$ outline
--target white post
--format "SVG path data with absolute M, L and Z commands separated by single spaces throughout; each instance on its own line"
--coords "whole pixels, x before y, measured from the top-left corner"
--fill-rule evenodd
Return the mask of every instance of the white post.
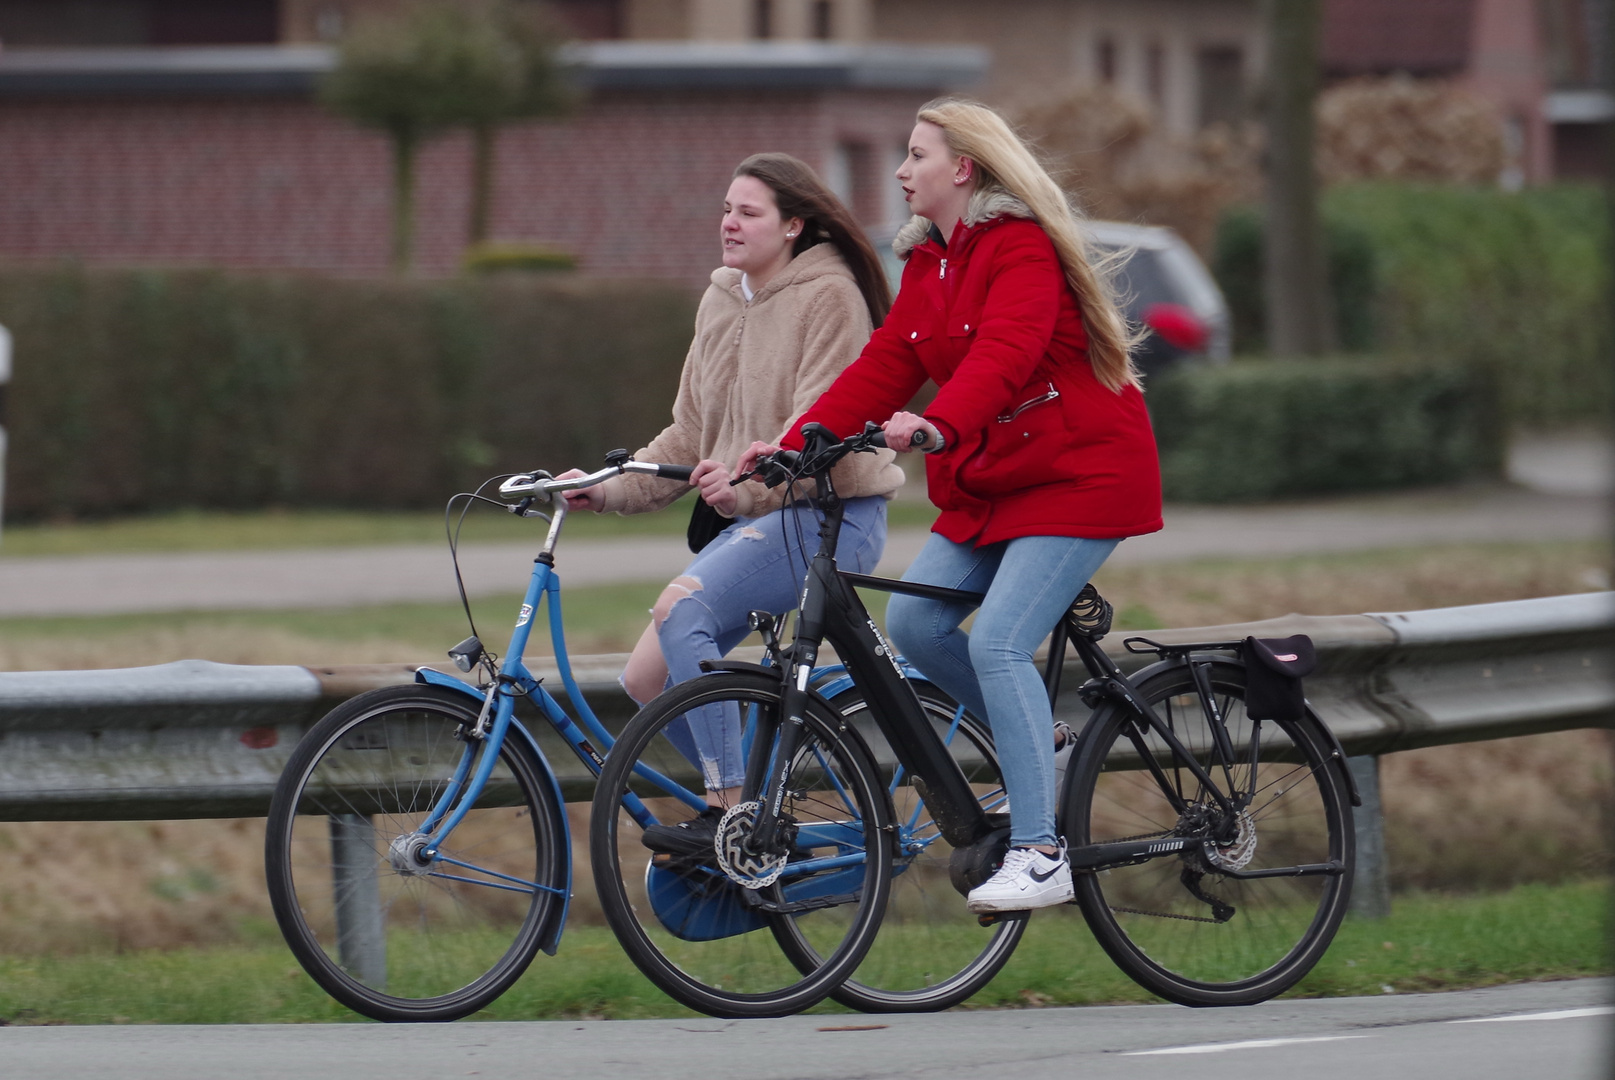
M 3 523 L 5 466 L 7 441 L 6 428 L 6 414 L 7 390 L 11 376 L 11 366 L 12 338 L 10 333 L 4 326 L 0 326 L 0 523 Z

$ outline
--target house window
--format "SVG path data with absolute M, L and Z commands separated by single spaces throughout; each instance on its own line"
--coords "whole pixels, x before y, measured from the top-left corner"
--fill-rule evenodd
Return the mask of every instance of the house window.
M 1199 119 L 1201 128 L 1218 123 L 1236 124 L 1245 118 L 1245 100 L 1243 51 L 1237 46 L 1213 46 L 1200 49 L 1197 55 L 1197 64 L 1199 88 Z
M 773 37 L 774 29 L 774 14 L 772 0 L 753 0 L 752 12 L 753 32 L 753 37 L 760 40 L 766 40 Z
M 315 37 L 323 41 L 334 41 L 341 37 L 346 25 L 345 13 L 342 7 L 336 4 L 325 4 L 317 9 L 314 18 Z
M 1165 106 L 1165 49 L 1159 41 L 1152 41 L 1147 45 L 1145 53 L 1145 70 L 1146 92 L 1152 104 L 1158 109 Z
M 1100 80 L 1108 84 L 1116 82 L 1117 73 L 1117 47 L 1114 39 L 1107 36 L 1099 40 L 1097 46 L 1097 67 Z
M 908 147 L 906 142 L 895 145 L 891 150 L 889 159 L 885 164 L 882 172 L 877 178 L 878 190 L 883 193 L 882 219 L 887 223 L 898 223 L 907 221 L 912 214 L 900 185 L 895 178 L 895 174 L 907 158 Z
M 812 6 L 811 19 L 811 32 L 813 38 L 827 41 L 833 39 L 833 5 L 831 0 L 815 0 Z

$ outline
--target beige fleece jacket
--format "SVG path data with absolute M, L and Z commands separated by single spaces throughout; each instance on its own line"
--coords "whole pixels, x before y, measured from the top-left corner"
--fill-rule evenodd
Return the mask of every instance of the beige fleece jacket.
M 692 465 L 705 458 L 721 461 L 733 469 L 742 453 L 754 440 L 777 442 L 863 348 L 873 330 L 867 308 L 849 268 L 831 243 L 820 243 L 795 258 L 746 303 L 740 286 L 741 272 L 728 267 L 715 270 L 697 311 L 694 336 L 683 369 L 670 424 L 634 457 L 645 462 Z M 843 497 L 881 495 L 890 498 L 904 480 L 891 451 L 848 456 L 831 474 L 835 489 Z M 604 483 L 605 509 L 629 515 L 662 509 L 694 488 L 682 483 L 629 473 Z M 738 517 L 759 517 L 780 507 L 785 490 L 749 482 L 736 486 Z

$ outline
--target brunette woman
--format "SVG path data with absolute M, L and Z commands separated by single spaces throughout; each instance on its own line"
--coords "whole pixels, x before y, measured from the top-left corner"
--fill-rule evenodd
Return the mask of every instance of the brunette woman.
M 1120 539 L 1162 527 L 1157 452 L 1136 374 L 1130 363 L 1128 329 L 1084 244 L 1080 217 L 1026 146 L 995 111 L 973 103 L 944 99 L 921 108 L 898 180 L 915 215 L 893 244 L 906 263 L 895 307 L 861 354 L 804 416 L 844 435 L 879 419 L 891 447 L 906 449 L 921 432 L 930 496 L 940 511 L 928 542 L 904 578 L 986 594 L 970 632 L 959 629 L 971 606 L 894 595 L 888 609 L 889 634 L 908 661 L 991 725 L 1011 808 L 1011 849 L 998 873 L 967 896 L 972 912 L 1011 911 L 1059 904 L 1073 898 L 1070 871 L 1054 827 L 1054 744 L 1050 704 L 1031 655 Z M 928 378 L 939 390 L 922 416 L 903 409 Z M 772 446 L 756 443 L 739 464 L 743 470 Z
M 737 167 L 724 200 L 720 232 L 722 259 L 700 304 L 670 424 L 634 457 L 640 460 L 696 466 L 690 481 L 703 503 L 692 520 L 692 539 L 707 518 L 716 534 L 659 597 L 621 679 L 632 699 L 643 704 L 672 683 L 698 676 L 702 660 L 718 660 L 747 635 L 750 610 L 786 611 L 793 606 L 818 536 L 812 508 L 804 503 L 784 506 L 784 492 L 750 484 L 731 488 L 729 467 L 760 431 L 782 437 L 860 351 L 891 303 L 880 260 L 846 208 L 806 164 L 783 153 L 750 156 Z M 679 748 L 703 770 L 709 808 L 693 820 L 646 829 L 645 846 L 673 854 L 712 854 L 717 821 L 737 797 L 744 772 L 738 713 L 718 705 L 688 715 L 689 741 Z M 848 497 L 841 553 L 850 566 L 871 571 L 885 547 L 887 501 L 902 483 L 903 474 L 888 454 L 850 457 L 835 475 L 837 490 Z M 663 509 L 689 489 L 654 478 L 626 475 L 567 496 L 570 507 L 633 514 Z

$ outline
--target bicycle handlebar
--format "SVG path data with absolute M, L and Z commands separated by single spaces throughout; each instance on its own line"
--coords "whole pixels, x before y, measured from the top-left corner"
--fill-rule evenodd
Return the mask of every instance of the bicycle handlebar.
M 761 476 L 766 486 L 774 487 L 780 484 L 825 474 L 847 454 L 887 448 L 886 438 L 879 425 L 869 421 L 862 432 L 839 442 L 830 430 L 817 423 L 805 424 L 802 429 L 804 446 L 801 451 L 784 450 L 759 458 L 753 471 L 737 477 L 730 483 L 737 484 L 755 475 Z M 918 447 L 927 441 L 928 437 L 924 431 L 916 431 L 911 437 L 911 445 Z
M 510 477 L 500 484 L 499 494 L 506 499 L 532 498 L 536 501 L 552 501 L 554 494 L 591 487 L 621 473 L 638 473 L 687 483 L 693 471 L 693 466 L 649 463 L 625 460 L 583 476 L 557 480 L 542 470 Z

